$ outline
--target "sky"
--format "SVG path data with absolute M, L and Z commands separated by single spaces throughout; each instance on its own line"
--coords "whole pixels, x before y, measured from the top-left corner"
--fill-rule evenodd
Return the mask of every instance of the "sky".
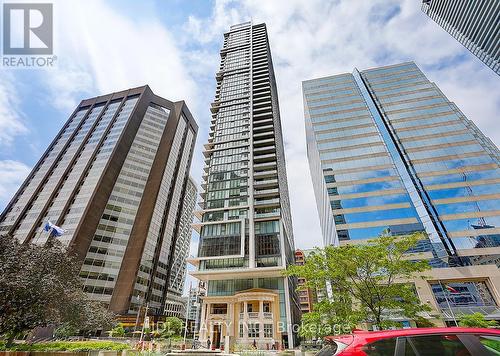
M 498 119 L 500 108 L 499 77 L 434 22 L 420 11 L 420 0 L 302 0 L 259 0 L 241 1 L 169 0 L 156 1 L 110 0 L 54 1 L 54 49 L 57 59 L 54 67 L 45 69 L 14 69 L 0 66 L 0 211 L 4 208 L 78 103 L 83 99 L 146 84 L 158 95 L 174 101 L 184 99 L 200 126 L 191 172 L 192 177 L 200 184 L 203 165 L 202 144 L 207 141 L 210 116 L 209 108 L 215 92 L 215 73 L 218 68 L 223 37 L 230 25 L 251 20 L 255 23 L 265 22 L 268 30 L 278 88 L 296 248 L 309 248 L 322 245 L 322 240 L 306 154 L 301 82 L 308 79 L 360 70 L 407 61 L 415 61 L 429 78 L 497 145 L 500 141 L 500 127 Z M 190 253 L 195 254 L 198 239 L 194 235 Z

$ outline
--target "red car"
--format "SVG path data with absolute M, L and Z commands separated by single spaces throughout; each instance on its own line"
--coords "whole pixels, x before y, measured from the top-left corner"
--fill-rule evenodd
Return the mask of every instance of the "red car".
M 377 331 L 373 332 L 365 331 L 355 331 L 349 335 L 329 336 L 325 338 L 325 345 L 315 356 L 435 356 L 479 356 L 500 355 L 500 330 L 491 329 L 471 328 L 450 327 L 448 328 L 419 328 Z

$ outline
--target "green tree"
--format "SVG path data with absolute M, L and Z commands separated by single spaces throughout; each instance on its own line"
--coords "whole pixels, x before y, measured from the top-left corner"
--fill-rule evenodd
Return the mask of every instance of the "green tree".
M 183 329 L 183 321 L 180 319 L 176 317 L 167 317 L 160 330 L 160 333 L 161 337 L 169 339 L 173 336 L 179 336 L 181 333 Z
M 303 319 L 302 329 L 309 325 L 321 324 L 334 326 L 344 332 L 346 328 L 354 328 L 359 321 L 365 320 L 373 322 L 377 327 L 384 329 L 397 324 L 390 320 L 392 315 L 403 316 L 418 321 L 422 320 L 421 313 L 431 310 L 429 306 L 421 303 L 416 293 L 414 285 L 408 281 L 416 278 L 431 267 L 424 261 L 410 260 L 406 252 L 417 245 L 418 241 L 426 237 L 419 233 L 406 236 L 395 237 L 385 235 L 363 244 L 349 244 L 338 247 L 328 246 L 323 249 L 318 249 L 306 259 L 306 263 L 302 266 L 290 266 L 285 274 L 305 278 L 306 282 L 303 288 L 314 288 L 323 287 L 328 284 L 332 287 L 333 301 L 326 301 L 315 307 L 311 315 L 306 314 Z M 308 333 L 302 330 L 303 335 Z
M 36 246 L 32 244 L 21 244 L 15 239 L 9 236 L 0 236 L 0 303 L 0 334 L 5 336 L 9 345 L 15 337 L 40 326 L 55 325 L 60 325 L 64 333 L 68 333 L 72 330 L 93 330 L 112 327 L 113 317 L 100 303 L 89 300 L 82 291 L 82 285 L 79 276 L 79 264 L 73 256 L 69 256 L 67 251 L 57 240 L 53 239 L 44 246 Z
M 125 330 L 122 324 L 120 323 L 118 323 L 115 327 L 108 332 L 110 337 L 123 337 L 125 334 Z
M 325 299 L 314 304 L 314 309 L 310 312 L 302 315 L 301 324 L 299 330 L 299 335 L 306 339 L 319 339 L 328 335 L 348 333 L 356 327 L 357 323 L 361 321 L 361 315 L 351 310 L 343 310 L 344 306 L 351 305 L 351 300 L 349 297 L 349 304 L 344 301 L 342 303 L 339 299 L 335 300 L 329 300 Z
M 490 321 L 486 320 L 484 315 L 481 313 L 477 312 L 475 313 L 461 316 L 459 322 L 459 326 L 466 327 L 488 328 L 497 326 L 497 322 L 495 321 Z

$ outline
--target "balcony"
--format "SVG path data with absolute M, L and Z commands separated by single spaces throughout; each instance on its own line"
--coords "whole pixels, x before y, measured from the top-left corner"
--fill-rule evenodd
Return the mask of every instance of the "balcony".
M 254 214 L 255 219 L 269 218 L 276 217 L 280 217 L 280 212 L 278 211 L 279 212 L 275 212 L 259 213 L 255 213 L 255 216 Z
M 275 145 L 268 145 L 270 146 L 266 146 L 255 148 L 253 151 L 254 155 L 265 154 L 270 153 L 274 153 L 276 152 L 276 148 Z
M 278 180 L 276 179 L 265 179 L 267 180 L 256 181 L 254 182 L 254 186 L 259 188 L 264 187 L 276 186 L 278 184 Z
M 264 119 L 273 118 L 273 114 L 272 111 L 267 111 L 262 113 L 254 114 L 252 115 L 254 119 L 255 120 Z
M 255 200 L 254 205 L 255 206 L 261 207 L 268 206 L 276 206 L 280 204 L 280 202 L 279 198 L 273 198 L 273 199 Z
M 274 162 L 276 159 L 276 154 L 274 153 L 268 153 L 270 154 L 266 154 L 254 155 L 254 163 L 255 163 Z
M 254 138 L 257 134 L 259 134 L 263 132 L 274 132 L 274 127 L 271 123 L 270 125 L 260 126 L 254 126 L 253 130 L 254 134 Z
M 265 312 L 263 313 L 264 319 L 271 319 L 273 318 L 273 314 L 270 312 Z
M 275 168 L 276 166 L 276 161 L 273 161 L 269 162 L 255 164 L 253 165 L 254 171 L 262 171 L 271 168 Z
M 254 178 L 261 178 L 274 177 L 277 175 L 277 171 L 276 169 L 273 169 L 269 170 L 261 170 L 263 171 L 254 172 Z
M 254 118 L 253 123 L 254 129 L 262 125 L 272 125 L 273 123 L 273 119 L 271 118 L 263 118 L 265 119 L 255 120 Z
M 258 102 L 253 101 L 253 107 L 256 108 L 264 107 L 268 107 L 273 104 L 272 103 L 267 97 L 266 100 L 262 100 L 256 101 Z
M 260 319 L 260 313 L 258 312 L 248 312 L 247 315 L 248 315 L 248 319 Z M 272 320 L 273 318 L 273 314 L 270 312 L 264 312 L 262 316 L 263 319 Z M 240 320 L 243 320 L 245 315 L 246 314 L 242 312 L 241 314 L 240 312 Z
M 253 133 L 254 142 L 255 141 L 262 139 L 274 138 L 275 133 L 273 129 L 270 129 L 266 131 L 262 131 L 258 133 Z
M 273 138 L 265 139 L 255 139 L 254 137 L 254 141 L 253 143 L 254 147 L 258 147 L 267 146 L 275 143 L 275 141 L 274 136 Z
M 256 190 L 254 191 L 254 195 L 255 197 L 274 196 L 279 194 L 279 192 L 278 187 L 273 189 Z

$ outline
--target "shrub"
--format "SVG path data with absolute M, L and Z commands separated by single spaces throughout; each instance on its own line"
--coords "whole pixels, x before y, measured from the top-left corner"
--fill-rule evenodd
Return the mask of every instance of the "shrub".
M 79 351 L 102 350 L 107 350 L 120 351 L 132 348 L 128 344 L 108 341 L 77 341 L 73 342 L 67 341 L 57 341 L 55 342 L 43 342 L 31 344 L 23 343 L 25 344 L 15 344 L 9 348 L 6 347 L 4 343 L 0 343 L 0 351 L 4 351 L 8 350 L 15 351 Z

